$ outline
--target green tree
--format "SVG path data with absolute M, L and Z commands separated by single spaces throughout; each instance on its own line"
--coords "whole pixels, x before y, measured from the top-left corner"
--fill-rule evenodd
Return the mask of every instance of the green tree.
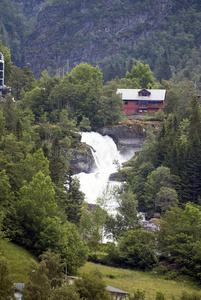
M 155 300 L 165 300 L 165 294 L 162 292 L 161 291 L 157 291 Z
M 194 203 L 198 203 L 198 198 L 201 192 L 200 177 L 200 171 L 201 154 L 200 147 L 201 141 L 200 137 L 201 133 L 201 110 L 200 105 L 195 96 L 191 102 L 191 114 L 189 119 L 189 123 L 186 153 L 185 161 L 185 165 L 183 169 L 183 173 L 181 175 L 181 193 L 180 198 L 181 196 L 181 201 L 185 203 L 189 201 L 193 201 Z
M 50 151 L 50 155 L 49 159 L 50 163 L 49 167 L 50 169 L 50 175 L 53 182 L 57 185 L 62 183 L 63 181 L 64 175 L 67 170 L 66 161 L 65 163 L 64 158 L 61 152 L 61 145 L 58 137 L 55 137 L 52 142 L 52 146 Z
M 15 100 L 20 100 L 22 95 L 22 88 L 24 92 L 32 91 L 31 90 L 36 87 L 36 82 L 33 75 L 31 71 L 27 66 L 22 71 L 19 67 L 15 66 L 12 66 L 12 69 L 11 74 L 9 80 L 9 85 L 10 85 L 12 89 L 12 93 L 14 96 Z
M 81 210 L 82 204 L 84 200 L 84 193 L 80 191 L 80 183 L 78 179 L 79 178 L 73 177 L 72 170 L 70 169 L 66 175 L 65 178 L 65 189 L 64 191 L 66 195 L 66 198 L 64 195 L 64 200 L 61 204 L 61 205 L 67 216 L 68 221 L 75 223 L 79 223 L 81 216 Z
M 142 290 L 137 289 L 137 291 L 135 292 L 133 296 L 129 296 L 129 300 L 145 300 L 145 291 L 140 291 Z
M 50 248 L 49 250 L 45 252 L 40 256 L 42 260 L 43 261 L 44 261 L 48 270 L 47 276 L 48 278 L 51 282 L 51 288 L 54 289 L 59 286 L 59 287 L 62 286 L 65 277 L 64 274 L 64 270 L 65 264 L 61 262 L 60 254 L 58 254 L 51 252 Z
M 158 201 L 157 203 L 156 197 L 162 187 L 171 188 L 172 190 L 174 180 L 169 168 L 161 166 L 155 170 L 150 173 L 147 178 L 147 181 L 145 185 L 145 196 L 147 200 L 146 201 L 147 208 L 156 210 L 157 209 Z
M 155 241 L 154 234 L 150 232 L 141 229 L 137 230 L 130 230 L 124 233 L 120 238 L 118 244 L 119 249 L 122 262 L 126 265 L 127 265 L 133 268 L 148 269 L 150 269 L 156 264 L 157 260 L 155 252 Z
M 40 233 L 43 229 L 45 220 L 49 217 L 55 216 L 57 209 L 57 205 L 54 198 L 55 192 L 51 180 L 49 176 L 45 176 L 40 170 L 32 179 L 31 182 L 21 187 L 19 194 L 20 194 L 20 201 L 17 208 L 18 218 L 19 227 L 17 232 L 11 232 L 12 237 L 14 241 L 35 252 L 41 254 L 40 250 L 44 251 L 48 248 L 41 249 L 40 244 L 38 242 Z
M 147 88 L 154 87 L 154 86 L 156 82 L 155 78 L 153 77 L 152 73 L 148 64 L 144 65 L 139 61 L 138 61 L 137 65 L 133 67 L 130 73 L 128 72 L 127 71 L 126 78 L 131 79 L 135 79 L 139 80 L 140 87 L 143 88 Z
M 86 274 L 82 274 L 82 278 L 77 279 L 74 284 L 75 284 L 76 289 L 79 294 L 81 299 L 83 298 L 88 300 L 92 300 L 96 299 L 101 300 L 108 300 L 110 299 L 110 295 L 109 291 L 107 291 L 105 283 L 103 282 L 102 275 L 97 271 L 91 271 L 90 273 Z
M 34 260 L 31 265 L 30 270 L 28 274 L 28 280 L 25 284 L 25 287 L 22 292 L 25 299 L 30 300 L 48 300 L 50 299 L 51 291 L 51 282 L 48 278 L 48 270 L 46 266 L 46 264 L 43 260 L 40 264 L 37 264 Z
M 201 217 L 201 213 L 199 209 L 191 203 L 187 203 L 184 210 L 176 206 L 167 211 L 162 219 L 162 224 L 161 229 L 158 233 L 159 239 L 159 248 L 160 250 L 169 262 L 176 264 L 181 272 L 200 279 L 200 271 L 201 267 L 200 256 L 200 237 Z
M 10 203 L 14 200 L 14 195 L 11 189 L 11 184 L 10 186 L 9 178 L 6 174 L 6 171 L 4 170 L 3 169 L 0 173 L 0 192 L 1 190 L 0 197 L 0 204 L 1 210 L 5 211 L 6 212 L 9 207 Z
M 156 211 L 158 207 L 162 213 L 163 212 L 170 208 L 171 206 L 175 206 L 178 202 L 178 197 L 177 193 L 174 189 L 166 187 L 161 187 L 159 191 L 156 195 L 155 206 L 156 204 Z
M 48 159 L 44 156 L 42 149 L 38 149 L 33 155 L 29 153 L 27 154 L 25 159 L 20 161 L 20 169 L 22 174 L 23 172 L 23 180 L 26 180 L 27 183 L 30 183 L 33 177 L 40 171 L 46 176 L 47 176 L 50 174 L 49 167 L 49 163 Z
M 13 298 L 14 296 L 13 282 L 10 276 L 10 274 L 7 262 L 5 259 L 1 258 L 0 259 L 0 300 L 8 300 Z
M 64 76 L 62 81 L 50 95 L 50 100 L 54 108 L 58 109 L 60 111 L 66 107 L 70 113 L 77 117 L 79 123 L 84 115 L 88 120 L 89 118 L 92 128 L 97 127 L 97 114 L 99 107 L 99 100 L 102 87 L 102 73 L 100 72 L 98 67 L 93 67 L 85 63 L 82 63 L 74 68 L 71 73 Z
M 4 117 L 2 112 L 0 109 L 0 139 L 1 141 L 3 134 L 4 136 L 5 130 L 5 117 Z
M 89 119 L 83 116 L 81 121 L 79 125 L 79 127 L 80 131 L 86 132 L 84 131 L 90 131 L 91 129 L 90 123 Z
M 55 288 L 57 289 L 52 290 L 52 293 L 51 300 L 80 300 L 80 297 L 74 286 L 67 283 L 67 284 L 60 287 Z
M 105 226 L 106 228 L 106 232 L 108 233 L 112 233 L 113 237 L 114 238 L 118 240 L 123 233 L 128 230 L 132 229 L 136 229 L 140 227 L 139 222 L 139 218 L 137 215 L 137 210 L 138 202 L 136 199 L 135 195 L 129 190 L 119 195 L 117 200 L 118 204 L 118 208 L 117 213 L 115 216 L 111 216 L 111 215 L 107 217 Z
M 82 241 L 79 235 L 76 225 L 66 221 L 64 223 L 59 217 L 48 217 L 43 220 L 40 232 L 37 237 L 35 248 L 37 249 L 37 253 L 40 254 L 48 249 L 50 249 L 55 253 L 61 254 L 61 261 L 64 262 L 67 267 L 67 273 L 72 275 L 76 273 L 78 268 L 83 265 L 86 261 L 88 253 L 88 248 L 85 242 Z
M 3 106 L 3 115 L 5 119 L 5 123 L 6 129 L 10 132 L 14 131 L 16 124 L 16 110 L 15 103 L 14 103 L 11 95 L 8 95 L 6 98 L 6 99 Z
M 157 80 L 161 82 L 162 79 L 166 80 L 170 80 L 168 79 L 172 78 L 172 73 L 169 62 L 168 61 L 166 58 L 162 58 L 158 60 L 155 67 L 154 73 Z
M 123 114 L 123 104 L 121 96 L 116 93 L 117 87 L 117 83 L 116 85 L 115 81 L 110 81 L 112 82 L 109 82 L 104 86 L 102 90 L 102 94 L 99 101 L 100 101 L 100 107 L 98 110 L 98 116 L 99 122 L 101 126 L 104 125 L 104 126 L 112 124 L 116 124 L 120 121 L 121 121 Z

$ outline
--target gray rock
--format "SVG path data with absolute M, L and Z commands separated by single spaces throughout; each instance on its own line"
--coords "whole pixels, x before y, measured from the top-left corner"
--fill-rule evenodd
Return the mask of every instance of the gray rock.
M 73 167 L 75 175 L 81 172 L 90 173 L 94 170 L 96 166 L 91 150 L 89 146 L 87 146 L 87 152 L 82 152 L 75 150 L 71 151 L 73 157 L 70 161 L 70 165 Z
M 99 129 L 98 132 L 103 135 L 107 135 L 111 137 L 113 139 L 117 146 L 120 151 L 124 154 L 131 148 L 140 149 L 144 140 L 145 140 L 146 135 L 145 134 L 145 130 L 140 123 L 133 123 L 135 124 L 124 125 L 110 126 Z

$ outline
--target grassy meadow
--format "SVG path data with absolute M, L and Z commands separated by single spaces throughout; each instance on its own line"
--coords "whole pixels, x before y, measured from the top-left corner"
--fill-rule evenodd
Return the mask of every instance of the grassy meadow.
M 183 279 L 175 280 L 168 280 L 164 279 L 160 276 L 153 272 L 147 272 L 137 271 L 125 269 L 115 268 L 87 262 L 84 266 L 79 269 L 79 276 L 84 272 L 88 272 L 95 269 L 101 272 L 103 276 L 105 283 L 112 286 L 123 290 L 128 292 L 132 294 L 138 289 L 145 292 L 145 300 L 154 300 L 156 296 L 156 291 L 162 291 L 165 295 L 165 300 L 173 299 L 172 295 L 177 299 L 180 297 L 183 291 L 187 292 L 189 294 L 195 293 L 195 292 L 201 296 L 201 286 L 199 287 L 198 283 L 194 283 Z
M 13 281 L 16 282 L 25 282 L 27 278 L 27 272 L 28 272 L 31 261 L 31 260 L 35 258 L 27 251 L 21 247 L 14 244 L 3 239 L 2 239 L 0 243 L 0 257 L 6 258 L 10 271 L 11 276 Z

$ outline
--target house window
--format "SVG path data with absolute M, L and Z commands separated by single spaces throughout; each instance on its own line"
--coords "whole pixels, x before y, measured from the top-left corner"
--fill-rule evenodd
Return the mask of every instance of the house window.
M 141 96 L 148 96 L 148 92 L 146 91 L 142 91 L 141 94 Z
M 149 101 L 149 104 L 154 105 L 160 104 L 159 103 L 159 101 Z
M 139 110 L 137 109 L 136 108 L 135 113 L 139 113 Z
M 135 100 L 135 105 L 139 105 L 139 101 L 137 100 Z
M 147 107 L 147 101 L 144 101 L 140 100 L 140 107 Z
M 124 101 L 124 105 L 128 105 L 128 101 Z

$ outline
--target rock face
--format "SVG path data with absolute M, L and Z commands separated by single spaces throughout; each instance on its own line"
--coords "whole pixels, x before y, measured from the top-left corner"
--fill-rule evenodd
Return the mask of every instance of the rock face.
M 129 147 L 131 148 L 140 149 L 144 140 L 145 140 L 145 130 L 141 124 L 136 122 L 136 123 L 131 124 L 127 125 L 120 125 L 107 127 L 101 128 L 98 132 L 103 135 L 107 135 L 113 138 L 113 139 L 117 146 L 121 151 L 122 153 L 126 151 Z
M 62 0 L 58 1 L 47 1 L 42 7 L 38 14 L 36 27 L 33 32 L 26 41 L 25 62 L 30 64 L 31 68 L 35 74 L 47 68 L 53 70 L 60 68 L 70 69 L 82 62 L 86 62 L 93 65 L 98 63 L 101 67 L 101 61 L 109 57 L 121 55 L 124 49 L 133 49 L 140 38 L 145 38 L 157 29 L 165 20 L 168 15 L 171 14 L 172 4 L 172 0 L 153 1 L 149 0 L 146 1 L 146 10 L 141 1 L 135 0 L 120 1 L 112 0 L 103 0 L 98 2 L 94 0 L 81 0 L 71 1 Z M 31 2 L 36 2 L 37 9 L 42 0 L 32 0 Z M 21 3 L 25 10 L 25 0 L 15 0 Z
M 28 0 L 30 1 L 24 0 L 11 0 L 14 2 L 19 3 L 25 16 L 27 16 L 36 17 L 40 9 L 43 2 L 45 2 L 45 0 Z
M 70 164 L 73 168 L 74 170 L 74 174 L 77 174 L 81 172 L 89 173 L 92 172 L 96 165 L 90 148 L 91 147 L 87 146 L 87 152 L 83 152 L 77 151 L 75 150 L 70 152 L 73 154 L 73 158 L 70 160 Z

